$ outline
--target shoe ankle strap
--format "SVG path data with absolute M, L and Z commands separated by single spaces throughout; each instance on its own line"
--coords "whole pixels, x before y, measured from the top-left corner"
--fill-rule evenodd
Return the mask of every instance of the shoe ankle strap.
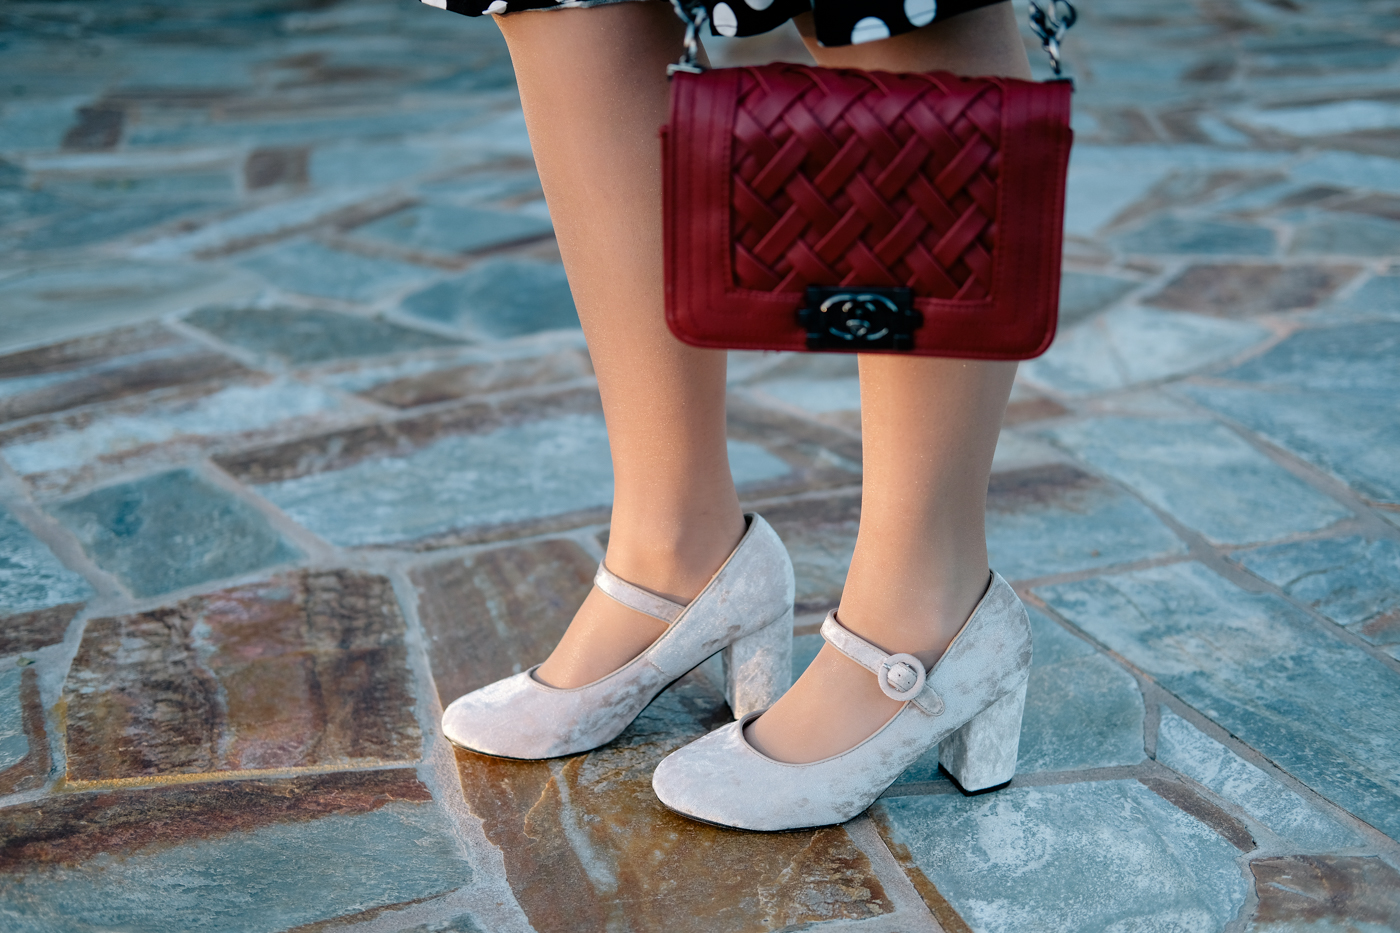
M 650 616 L 668 624 L 674 624 L 687 607 L 667 599 L 624 580 L 607 569 L 604 563 L 600 562 L 593 582 L 600 591 L 626 607 Z
M 889 654 L 851 632 L 840 624 L 834 608 L 828 614 L 819 631 L 824 639 L 845 656 L 875 674 L 881 690 L 892 699 L 914 702 L 931 715 L 939 715 L 944 709 L 943 699 L 927 684 L 927 673 L 921 661 L 913 655 L 904 653 Z

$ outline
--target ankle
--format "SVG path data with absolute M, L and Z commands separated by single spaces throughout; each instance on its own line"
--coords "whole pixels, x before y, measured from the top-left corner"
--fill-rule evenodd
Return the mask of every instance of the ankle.
M 718 511 L 678 520 L 620 522 L 615 518 L 609 533 L 606 561 L 609 570 L 628 581 L 677 602 L 686 603 L 695 597 L 734 550 L 746 530 L 746 523 L 735 501 L 732 514 Z
M 975 564 L 955 573 L 917 575 L 911 572 L 900 574 L 893 567 L 876 576 L 853 572 L 848 579 L 838 610 L 838 618 L 845 627 L 890 653 L 908 652 L 915 655 L 929 667 L 936 662 L 966 622 L 986 591 L 991 574 L 984 563 L 979 567 Z

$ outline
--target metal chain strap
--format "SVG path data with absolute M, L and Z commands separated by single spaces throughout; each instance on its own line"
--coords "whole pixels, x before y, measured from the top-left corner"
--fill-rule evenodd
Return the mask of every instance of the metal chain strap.
M 1041 41 L 1043 48 L 1049 57 L 1053 71 L 1056 76 L 1061 76 L 1060 43 L 1068 29 L 1072 27 L 1077 19 L 1077 11 L 1069 0 L 1051 0 L 1044 6 L 1036 0 L 1029 0 L 1029 21 L 1032 30 Z

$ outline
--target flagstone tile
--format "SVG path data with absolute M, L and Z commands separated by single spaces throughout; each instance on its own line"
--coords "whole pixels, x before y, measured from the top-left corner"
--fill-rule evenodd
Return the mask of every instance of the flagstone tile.
M 577 313 L 562 264 L 525 259 L 492 258 L 474 266 L 460 276 L 434 284 L 405 298 L 401 306 L 404 313 L 425 320 L 457 327 L 469 335 L 488 340 L 509 339 L 546 331 L 579 328 Z
M 1066 328 L 1110 306 L 1140 284 L 1136 281 L 1119 277 L 1068 270 L 1062 273 L 1061 280 L 1059 312 L 1059 327 Z
M 353 235 L 404 249 L 427 253 L 450 254 L 468 253 L 552 235 L 553 227 L 548 218 L 521 213 L 437 203 L 430 203 L 410 208 L 379 219 L 356 229 Z
M 104 206 L 90 206 L 54 215 L 40 226 L 31 230 L 0 233 L 0 246 L 8 250 L 34 252 L 50 250 L 69 250 L 117 239 L 188 215 L 223 207 L 223 200 L 202 200 L 154 201 L 109 204 Z
M 1220 374 L 1220 378 L 1243 383 L 1359 395 L 1374 395 L 1393 399 L 1400 391 L 1400 368 L 1394 364 L 1400 349 L 1400 322 L 1373 321 L 1298 331 L 1264 353 Z
M 239 381 L 216 380 L 171 388 L 155 396 L 128 398 L 74 412 L 61 413 L 0 431 L 0 456 L 36 490 L 60 494 L 113 473 L 128 472 L 146 464 L 158 468 L 181 456 L 268 439 L 294 430 L 347 420 L 363 414 L 368 407 L 296 379 L 258 374 Z
M 1400 275 L 1376 275 L 1368 280 L 1347 298 L 1334 304 L 1336 310 L 1349 311 L 1369 317 L 1400 317 Z
M 1215 541 L 1231 544 L 1273 540 L 1294 533 L 1318 530 L 1347 517 L 1351 512 L 1303 483 L 1221 425 L 1203 420 L 1101 418 L 1054 427 L 1044 433 L 1096 468 L 1137 491 L 1149 502 Z M 1278 505 L 1287 501 L 1287 510 Z
M 992 566 L 1007 579 L 1020 580 L 1184 553 L 1187 547 L 1145 506 L 1113 485 L 1067 464 L 1051 464 L 993 473 L 989 485 L 987 519 L 988 550 Z
M 52 767 L 44 710 L 39 691 L 37 674 L 32 666 L 9 668 L 0 673 L 0 795 L 39 789 L 45 784 L 50 775 Z
M 1340 478 L 1362 496 L 1380 502 L 1400 503 L 1400 475 L 1394 467 L 1400 457 L 1400 423 L 1394 418 L 1394 397 L 1379 392 L 1367 395 L 1330 393 L 1308 388 L 1293 390 L 1242 388 L 1215 385 L 1182 387 L 1184 394 L 1239 423 L 1301 458 Z
M 299 559 L 300 553 L 288 543 L 253 508 L 187 470 L 177 470 L 97 490 L 77 499 L 47 507 L 50 513 L 78 538 L 87 553 L 101 568 L 114 575 L 136 596 L 150 596 Z
M 1312 308 L 1324 303 L 1332 294 L 1356 276 L 1360 269 L 1356 266 L 1219 264 L 1189 266 L 1153 295 L 1143 299 L 1145 304 L 1171 309 L 1192 311 L 1219 317 L 1236 318 L 1258 314 Z
M 362 765 L 417 759 L 421 742 L 404 645 L 404 624 L 390 584 L 385 578 L 346 571 L 304 571 L 193 598 L 170 608 L 89 621 L 65 686 L 69 782 L 88 782 L 157 775 L 201 774 L 252 769 Z
M 1373 256 L 1384 257 L 1400 254 L 1400 223 L 1376 217 L 1356 216 L 1324 217 L 1308 221 L 1296 230 L 1290 244 L 1290 253 L 1297 255 L 1339 255 L 1353 257 Z
M 28 933 L 90 933 L 118 928 L 174 933 L 207 927 L 267 933 L 358 915 L 375 908 L 427 900 L 469 884 L 474 874 L 427 790 L 409 769 L 70 794 L 5 809 L 0 815 L 0 894 L 11 929 Z
M 1046 354 L 1023 365 L 1022 372 L 1027 379 L 1066 394 L 1079 395 L 1123 388 L 1141 383 L 1174 378 L 1211 365 L 1222 363 L 1265 341 L 1272 333 L 1255 323 L 1222 319 L 1183 312 L 1170 312 L 1129 306 L 1114 309 L 1062 332 Z
M 841 827 L 773 834 L 735 832 L 691 821 L 665 810 L 651 792 L 651 774 L 660 758 L 730 718 L 726 702 L 701 674 L 691 673 L 658 697 L 617 740 L 589 754 L 546 762 L 520 762 L 456 752 L 466 805 L 504 857 L 506 879 L 533 927 L 541 933 L 664 929 L 678 933 L 735 929 L 821 929 L 823 921 L 860 920 L 892 913 L 893 906 L 870 862 Z
M 233 360 L 157 326 L 150 324 L 98 334 L 0 357 L 0 423 L 190 383 L 249 375 L 247 370 Z
M 1143 722 L 1145 706 L 1141 693 L 1131 674 L 1087 643 L 1070 634 L 1035 610 L 1030 611 L 1033 640 L 1033 660 L 1020 737 L 1017 773 L 1062 771 L 1138 764 L 1145 759 Z
M 1171 711 L 1163 708 L 1158 732 L 1156 760 L 1201 784 L 1238 806 L 1253 818 L 1293 845 L 1312 851 L 1321 851 L 1365 845 L 1365 840 L 1349 828 L 1338 823 L 1268 774 L 1242 759 Z
M 1235 863 L 1238 850 L 1209 827 L 1178 809 L 1138 781 L 1121 780 L 1040 787 L 1011 788 L 973 798 L 955 794 L 885 799 L 872 808 L 881 833 L 944 928 L 993 933 L 1167 929 L 1218 930 L 1232 919 L 1246 900 L 1246 885 Z
M 0 348 L 22 347 L 89 335 L 100 329 L 125 325 L 204 303 L 239 299 L 249 296 L 259 284 L 254 276 L 234 270 L 205 265 L 141 262 L 130 259 L 108 260 L 90 258 L 83 261 L 24 270 L 0 279 L 0 301 L 5 309 L 5 327 L 0 332 Z
M 591 377 L 594 371 L 587 351 L 570 349 L 536 356 L 504 358 L 435 369 L 391 379 L 368 386 L 358 391 L 363 397 L 401 409 L 457 399 L 465 399 L 493 393 L 541 386 Z
M 598 561 L 573 542 L 555 539 L 486 551 L 467 558 L 456 558 L 418 568 L 410 574 L 418 593 L 418 614 L 427 637 L 429 659 L 440 700 L 444 706 L 461 695 L 542 662 L 553 649 L 590 590 Z
M 1359 649 L 1344 644 L 1277 596 L 1244 592 L 1196 563 L 1184 563 L 1038 588 L 1037 592 L 1056 612 L 1315 791 L 1393 837 L 1400 832 L 1400 723 L 1387 713 L 1400 703 L 1400 683 L 1388 668 Z
M 1400 873 L 1377 857 L 1297 855 L 1253 860 L 1250 864 L 1259 901 L 1247 930 L 1251 933 L 1328 933 L 1339 930 L 1387 930 L 1400 928 Z
M 0 657 L 62 642 L 67 624 L 94 592 L 85 579 L 62 564 L 51 551 L 7 510 L 0 506 Z
M 1234 555 L 1234 559 L 1252 572 L 1281 588 L 1285 593 L 1378 646 L 1400 644 L 1400 544 L 1390 540 L 1368 540 L 1357 536 L 1337 539 L 1321 539 L 1267 547 Z
M 1249 255 L 1266 256 L 1274 253 L 1276 246 L 1275 233 L 1266 227 L 1207 220 L 1191 220 L 1168 215 L 1154 218 L 1138 230 L 1113 238 L 1112 242 L 1125 252 L 1143 254 L 1172 254 Z
M 380 424 L 219 459 L 221 465 L 312 531 L 344 547 L 412 543 L 419 547 L 488 540 L 605 521 L 612 498 L 612 472 L 605 427 L 594 390 L 573 390 L 550 396 L 482 403 L 402 421 Z M 729 460 L 736 481 L 745 497 L 765 497 L 810 488 L 848 484 L 854 479 L 853 466 L 842 456 L 853 452 L 851 438 L 797 420 L 735 405 L 730 418 Z M 429 500 L 421 494 L 426 487 L 435 492 Z
M 297 365 L 347 358 L 372 356 L 459 345 L 461 341 L 404 327 L 377 319 L 324 311 L 287 308 L 260 309 L 246 308 L 207 308 L 198 310 L 186 317 L 186 322 L 232 344 Z
M 239 266 L 260 275 L 271 284 L 289 292 L 350 302 L 371 303 L 434 277 L 431 270 L 390 259 L 368 257 L 337 250 L 309 240 L 299 240 L 279 244 L 240 261 Z

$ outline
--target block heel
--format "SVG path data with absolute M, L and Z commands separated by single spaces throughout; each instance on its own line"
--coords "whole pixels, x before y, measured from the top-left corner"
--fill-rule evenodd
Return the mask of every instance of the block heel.
M 939 746 L 939 764 L 949 773 L 965 793 L 974 793 L 996 788 L 1009 782 L 1015 774 L 1018 753 L 1020 732 L 1028 681 L 1023 681 L 1016 689 L 998 699 L 945 739 Z
M 724 694 L 736 719 L 766 709 L 778 700 L 791 685 L 793 630 L 793 610 L 789 610 L 759 630 L 730 644 L 721 652 L 724 680 Z

